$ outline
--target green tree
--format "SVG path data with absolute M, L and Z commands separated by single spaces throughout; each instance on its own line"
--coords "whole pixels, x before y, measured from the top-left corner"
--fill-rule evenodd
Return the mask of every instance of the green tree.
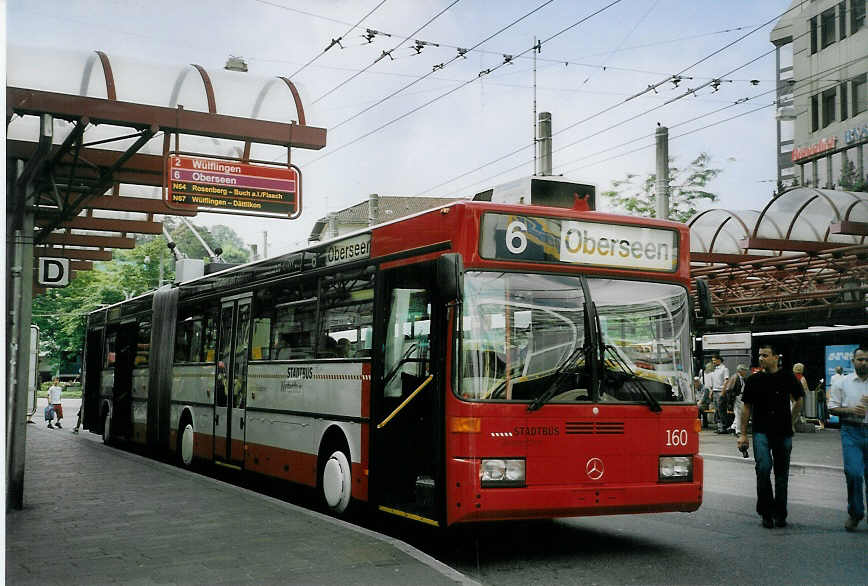
M 721 173 L 722 169 L 710 167 L 711 157 L 703 151 L 685 168 L 680 168 L 673 165 L 674 159 L 670 158 L 669 175 L 670 179 L 669 202 L 669 219 L 684 222 L 696 214 L 699 203 L 719 201 L 718 196 L 706 189 L 709 183 Z M 635 174 L 627 174 L 625 179 L 612 181 L 611 189 L 600 193 L 619 211 L 647 217 L 656 217 L 656 205 L 657 201 L 656 184 L 657 179 L 656 174 L 649 174 L 644 179 Z

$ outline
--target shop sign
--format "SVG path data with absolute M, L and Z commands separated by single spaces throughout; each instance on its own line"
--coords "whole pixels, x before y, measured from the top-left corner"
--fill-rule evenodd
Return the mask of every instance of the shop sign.
M 807 147 L 797 147 L 792 150 L 792 161 L 796 161 L 810 157 L 827 151 L 834 150 L 837 144 L 837 137 L 822 138 L 816 143 Z

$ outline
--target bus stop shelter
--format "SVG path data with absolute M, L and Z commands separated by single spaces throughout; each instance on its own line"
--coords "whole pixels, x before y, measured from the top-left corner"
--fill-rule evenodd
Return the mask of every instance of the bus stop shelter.
M 768 202 L 762 210 L 733 211 L 722 209 L 710 209 L 697 214 L 689 222 L 691 241 L 691 276 L 708 282 L 714 308 L 713 331 L 748 331 L 803 328 L 807 325 L 861 325 L 868 322 L 868 193 L 806 188 L 797 188 L 785 192 Z
M 41 290 L 34 282 L 34 270 L 40 258 L 63 259 L 71 272 L 93 269 L 93 261 L 111 260 L 113 249 L 134 248 L 136 234 L 161 234 L 161 215 L 196 215 L 196 206 L 169 206 L 165 198 L 167 158 L 174 151 L 247 163 L 291 166 L 292 148 L 321 149 L 326 145 L 326 129 L 307 125 L 299 93 L 288 78 L 261 79 L 234 72 L 210 72 L 200 65 L 156 66 L 112 59 L 100 50 L 86 55 L 37 54 L 9 49 L 6 95 L 7 152 L 6 295 L 7 315 L 7 509 L 22 507 L 32 292 Z

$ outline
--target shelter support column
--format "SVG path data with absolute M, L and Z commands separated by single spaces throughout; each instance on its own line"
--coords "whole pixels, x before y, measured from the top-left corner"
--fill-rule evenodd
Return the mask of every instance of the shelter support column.
M 34 178 L 48 155 L 53 141 L 53 119 L 52 115 L 42 114 L 40 122 L 39 147 L 26 165 L 18 161 L 7 170 L 7 201 L 11 203 L 7 212 L 11 219 L 7 221 L 7 239 L 12 237 L 12 242 L 7 241 L 7 261 L 10 267 L 10 277 L 7 283 L 7 306 L 10 310 L 6 323 L 7 345 L 7 373 L 6 468 L 7 479 L 6 486 L 6 510 L 23 508 L 24 474 L 26 451 L 26 418 L 29 377 L 30 331 L 32 312 L 35 206 Z
M 18 205 L 23 206 L 20 225 L 12 231 L 12 246 L 8 248 L 13 256 L 11 266 L 11 287 L 7 291 L 7 305 L 11 310 L 11 323 L 8 322 L 7 337 L 9 344 L 7 352 L 8 361 L 7 410 L 7 511 L 11 508 L 19 509 L 23 507 L 24 468 L 25 460 L 27 396 L 29 380 L 30 328 L 32 317 L 33 261 L 34 218 L 32 206 L 32 192 L 28 194 L 13 192 Z
M 857 170 L 860 180 L 865 180 L 865 173 L 863 153 L 863 144 L 861 143 L 856 146 L 857 160 Z
M 825 157 L 826 167 L 826 176 L 825 189 L 833 189 L 833 177 L 832 158 L 831 154 Z

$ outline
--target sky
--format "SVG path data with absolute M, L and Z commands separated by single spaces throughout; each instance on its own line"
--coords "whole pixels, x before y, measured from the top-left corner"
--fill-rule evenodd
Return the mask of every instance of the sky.
M 97 77 L 82 85 L 83 63 L 96 49 L 111 57 L 118 83 L 118 99 L 168 105 L 176 79 L 184 78 L 178 101 L 188 109 L 205 109 L 204 95 L 190 74 L 192 62 L 203 66 L 214 79 L 218 112 L 248 116 L 261 87 L 277 76 L 289 76 L 300 91 L 308 125 L 327 129 L 327 146 L 319 151 L 292 149 L 292 162 L 302 170 L 303 212 L 296 220 L 199 214 L 194 223 L 231 225 L 247 242 L 261 245 L 266 231 L 270 256 L 305 245 L 315 220 L 367 199 L 369 194 L 462 197 L 533 173 L 533 111 L 552 113 L 553 172 L 605 189 L 626 175 L 654 173 L 654 132 L 659 122 L 670 129 L 669 153 L 681 167 L 704 151 L 722 172 L 710 187 L 721 199 L 711 207 L 761 210 L 775 188 L 774 52 L 768 35 L 790 0 L 685 1 L 681 0 L 331 0 L 309 1 L 275 0 L 7 0 L 7 83 L 76 93 L 86 84 L 89 95 L 100 96 Z M 268 93 L 259 117 L 287 122 L 297 118 L 290 96 L 278 88 Z M 234 146 L 213 141 L 181 148 L 207 148 L 216 155 L 232 154 Z M 244 73 L 223 70 L 229 55 L 243 57 L 250 71 Z M 285 160 L 285 153 L 263 146 L 254 157 Z M 19 123 L 9 134 L 33 132 Z M 100 129 L 88 130 L 88 141 L 100 136 Z M 534 63 L 534 41 L 541 42 Z M 156 153 L 162 140 L 148 146 Z M 684 77 L 676 86 L 670 76 Z

